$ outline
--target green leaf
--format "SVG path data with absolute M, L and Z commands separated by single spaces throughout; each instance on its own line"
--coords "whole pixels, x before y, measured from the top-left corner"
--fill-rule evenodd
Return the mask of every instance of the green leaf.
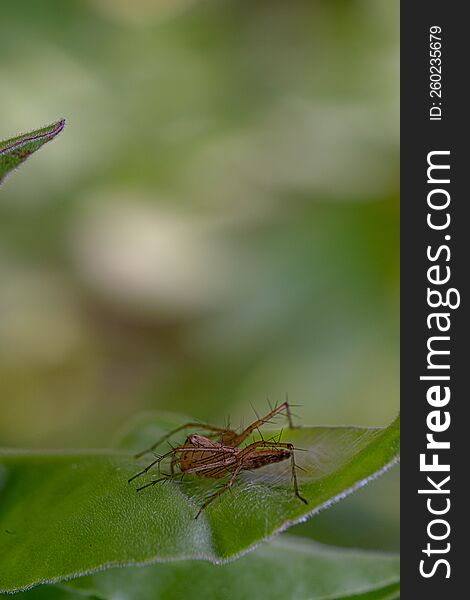
M 239 555 L 280 531 L 312 515 L 355 490 L 396 462 L 399 449 L 399 418 L 387 428 L 320 427 L 285 430 L 282 437 L 304 450 L 297 453 L 300 466 L 306 470 L 299 472 L 300 488 L 309 505 L 302 504 L 293 494 L 288 461 L 242 473 L 234 488 L 208 507 L 198 519 L 194 518 L 202 502 L 220 482 L 192 475 L 181 482 L 165 481 L 136 494 L 135 482 L 128 484 L 127 479 L 150 460 L 136 461 L 128 450 L 69 451 L 63 452 L 0 451 L 0 590 L 12 591 L 46 581 L 56 581 L 107 567 L 182 558 L 195 558 L 221 562 Z M 150 442 L 149 435 L 162 431 L 158 416 L 150 415 L 126 434 L 124 442 L 140 449 Z
M 219 566 L 199 561 L 178 561 L 135 568 L 112 569 L 55 586 L 39 587 L 20 596 L 30 600 L 72 600 L 76 598 L 92 598 L 130 600 L 179 600 L 183 598 L 207 598 L 213 600 L 243 600 L 249 598 L 268 598 L 272 600 L 386 600 L 399 589 L 399 559 L 396 555 L 333 548 L 320 545 L 304 539 L 282 536 L 234 562 Z
M 63 129 L 66 121 L 62 119 L 52 124 L 28 133 L 6 140 L 0 142 L 0 185 L 8 174 L 22 163 L 33 153 L 45 144 L 55 138 Z

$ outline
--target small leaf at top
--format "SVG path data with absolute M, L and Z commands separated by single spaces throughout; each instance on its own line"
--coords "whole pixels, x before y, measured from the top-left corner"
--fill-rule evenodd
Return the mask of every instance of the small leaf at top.
M 0 185 L 7 175 L 22 163 L 33 153 L 45 144 L 53 139 L 63 130 L 65 123 L 65 119 L 61 119 L 52 124 L 28 133 L 6 140 L 0 142 Z

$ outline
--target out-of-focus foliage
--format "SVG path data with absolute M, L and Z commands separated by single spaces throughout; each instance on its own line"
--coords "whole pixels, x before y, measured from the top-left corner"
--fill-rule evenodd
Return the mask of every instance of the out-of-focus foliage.
M 230 414 L 233 426 L 252 418 L 250 401 L 262 412 L 268 398 L 282 401 L 287 391 L 304 423 L 376 425 L 391 421 L 398 408 L 398 3 L 385 0 L 321 1 L 180 0 L 176 2 L 89 0 L 29 0 L 27 11 L 22 3 L 4 2 L 0 24 L 1 135 L 7 137 L 63 114 L 68 117 L 68 134 L 5 182 L 0 192 L 0 444 L 20 446 L 100 446 L 114 428 L 142 408 L 176 410 L 222 424 Z M 334 543 L 397 547 L 397 477 L 390 475 L 349 501 L 298 528 L 299 533 Z

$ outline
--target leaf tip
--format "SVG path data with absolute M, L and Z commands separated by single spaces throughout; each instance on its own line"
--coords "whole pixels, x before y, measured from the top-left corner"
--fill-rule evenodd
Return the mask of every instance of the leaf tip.
M 65 118 L 62 118 L 44 127 L 16 137 L 0 142 L 0 184 L 10 172 L 14 170 L 30 156 L 46 143 L 54 139 L 65 127 Z
M 50 135 L 51 135 L 51 139 L 60 133 L 64 128 L 66 123 L 66 119 L 62 117 L 57 121 L 53 124 L 54 128 Z

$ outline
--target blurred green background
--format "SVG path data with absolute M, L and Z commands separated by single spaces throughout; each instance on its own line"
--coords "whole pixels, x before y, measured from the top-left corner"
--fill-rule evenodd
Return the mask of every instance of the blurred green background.
M 139 410 L 166 409 L 221 424 L 230 416 L 233 426 L 253 419 L 252 403 L 261 413 L 288 393 L 303 424 L 388 425 L 398 410 L 399 378 L 399 126 L 399 3 L 386 0 L 211 0 L 32 0 L 2 3 L 0 25 L 0 137 L 8 137 L 66 116 L 68 124 L 64 133 L 7 180 L 0 193 L 0 445 L 32 447 L 105 446 L 115 430 Z M 398 544 L 398 475 L 395 471 L 336 507 L 292 531 L 334 544 L 395 549 Z

